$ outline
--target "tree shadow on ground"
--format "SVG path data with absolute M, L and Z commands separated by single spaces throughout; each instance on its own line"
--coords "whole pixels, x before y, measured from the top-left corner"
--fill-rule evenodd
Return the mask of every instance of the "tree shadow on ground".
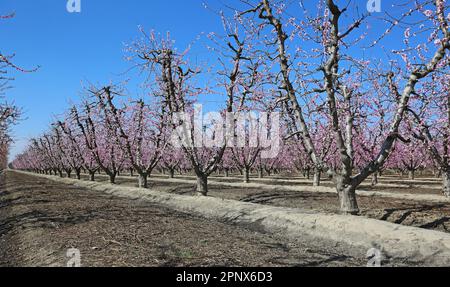
M 443 217 L 438 219 L 437 219 L 434 221 L 424 224 L 420 226 L 421 228 L 430 229 L 435 229 L 440 226 L 444 226 L 442 227 L 447 231 L 448 231 L 446 225 L 444 224 L 450 221 L 450 217 Z
M 415 213 L 419 213 L 429 211 L 437 210 L 442 208 L 446 206 L 445 204 L 434 204 L 432 205 L 423 205 L 416 207 L 396 208 L 388 209 L 384 209 L 384 213 L 380 220 L 387 221 L 390 217 L 394 215 L 395 212 L 402 212 L 401 216 L 395 220 L 394 219 L 394 223 L 398 224 L 402 224 L 406 219 Z M 430 224 L 430 228 L 432 227 Z
M 305 200 L 307 199 L 311 199 L 310 195 L 294 193 L 290 194 L 290 193 L 279 192 L 273 193 L 263 192 L 265 193 L 252 194 L 245 197 L 239 201 L 246 202 L 262 204 L 270 203 L 271 202 L 278 199 L 301 199 Z
M 322 266 L 327 263 L 338 262 L 343 262 L 347 260 L 352 257 L 350 257 L 345 255 L 333 255 L 326 258 L 324 259 L 311 262 L 307 262 L 299 264 L 297 264 L 291 267 L 313 267 Z

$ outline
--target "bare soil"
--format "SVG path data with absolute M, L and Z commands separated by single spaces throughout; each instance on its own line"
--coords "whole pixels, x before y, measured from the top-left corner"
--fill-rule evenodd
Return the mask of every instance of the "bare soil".
M 437 195 L 442 194 L 441 187 L 442 187 L 442 183 L 440 179 L 432 179 L 422 180 L 419 178 L 412 180 L 405 178 L 390 179 L 389 177 L 381 177 L 377 185 L 372 186 L 370 179 L 366 181 L 359 186 L 359 190 L 374 191 L 380 191 L 396 193 L 432 194 Z M 274 184 L 282 186 L 305 186 L 307 185 L 312 186 L 312 179 L 284 176 L 286 177 L 274 176 L 260 179 L 255 176 L 251 181 L 255 183 L 270 184 Z M 236 176 L 232 178 L 228 178 L 221 176 L 213 176 L 211 180 L 223 182 L 238 182 L 242 181 L 242 177 Z M 330 187 L 334 187 L 333 183 L 327 179 L 321 179 L 321 186 Z M 176 178 L 192 179 L 192 177 L 183 176 L 179 176 Z
M 80 249 L 82 266 L 362 266 L 366 264 L 365 254 L 352 256 L 355 252 L 335 244 L 305 237 L 300 238 L 295 242 L 286 241 L 282 235 L 275 236 L 254 231 L 177 212 L 143 201 L 112 197 L 102 193 L 65 185 L 41 178 L 8 172 L 0 180 L 0 266 L 66 266 L 68 259 L 65 254 L 70 247 Z M 258 191 L 213 188 L 212 195 L 270 204 L 282 204 L 279 199 L 283 194 L 259 196 Z M 308 202 L 312 209 L 324 202 L 329 202 L 329 208 L 333 210 L 332 199 L 325 196 L 314 195 L 306 201 L 307 194 L 296 197 L 290 194 L 283 204 L 298 205 L 299 202 Z M 158 187 L 179 193 L 188 193 L 192 191 L 191 185 L 172 186 L 163 184 Z
M 450 204 L 444 203 L 431 203 L 415 201 L 411 201 L 405 202 L 405 200 L 390 198 L 358 196 L 358 202 L 361 210 L 360 215 L 375 219 L 388 221 L 393 223 L 439 231 L 450 232 Z M 240 188 L 216 185 L 212 184 L 209 185 L 209 196 L 215 197 L 276 206 L 298 208 L 304 210 L 311 210 L 324 213 L 339 213 L 339 202 L 337 194 L 313 192 L 285 191 L 270 191 L 253 188 L 247 188 L 244 183 Z M 149 188 L 161 191 L 179 194 L 191 195 L 195 194 L 195 183 L 187 183 L 184 184 L 158 181 L 153 181 L 149 177 Z M 132 186 L 137 186 L 137 179 L 124 176 L 117 179 L 117 183 Z M 392 180 L 397 183 L 404 184 L 411 181 L 408 179 L 401 179 L 397 178 Z M 106 182 L 109 181 L 105 176 L 98 175 L 96 180 Z M 415 188 L 410 190 L 410 192 L 430 192 Z M 236 182 L 236 179 L 222 179 L 231 182 Z M 189 179 L 193 178 L 177 176 L 176 178 Z M 217 176 L 211 180 L 218 181 Z M 257 178 L 252 181 L 257 183 Z M 266 184 L 271 183 L 266 181 Z

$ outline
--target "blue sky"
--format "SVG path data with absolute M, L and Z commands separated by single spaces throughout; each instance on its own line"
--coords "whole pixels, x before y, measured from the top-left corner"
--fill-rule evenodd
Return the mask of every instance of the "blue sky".
M 203 1 L 216 8 L 221 7 L 228 0 L 129 0 L 125 1 L 113 0 L 81 0 L 82 8 L 81 13 L 68 13 L 66 9 L 67 0 L 0 0 L 0 14 L 16 13 L 15 18 L 1 21 L 0 25 L 1 53 L 8 54 L 15 53 L 14 63 L 24 68 L 42 67 L 36 72 L 27 74 L 16 74 L 16 80 L 11 84 L 15 87 L 7 92 L 7 99 L 13 101 L 24 110 L 24 119 L 14 128 L 13 135 L 16 141 L 12 149 L 11 157 L 23 150 L 31 137 L 38 136 L 47 129 L 53 117 L 65 111 L 71 102 L 77 102 L 83 83 L 105 84 L 111 80 L 120 81 L 126 78 L 122 74 L 132 65 L 124 60 L 124 45 L 139 37 L 138 26 L 164 33 L 170 31 L 172 38 L 176 39 L 177 47 L 184 48 L 195 40 L 201 33 L 218 32 L 223 31 L 219 17 L 209 10 L 204 8 Z M 208 58 L 208 52 L 200 42 L 193 52 L 193 57 Z M 384 8 L 389 7 L 390 0 L 382 0 Z M 373 27 L 374 31 L 383 31 L 383 27 Z M 364 10 L 366 1 L 360 0 Z M 138 86 L 138 80 L 132 84 Z
M 15 64 L 25 68 L 41 67 L 36 73 L 16 75 L 16 80 L 12 83 L 15 88 L 8 91 L 7 97 L 25 110 L 25 119 L 13 129 L 16 142 L 12 150 L 11 158 L 24 148 L 28 139 L 45 131 L 51 121 L 52 116 L 65 111 L 71 100 L 77 101 L 82 82 L 103 83 L 117 79 L 124 79 L 119 75 L 126 71 L 131 65 L 124 60 L 124 43 L 129 43 L 139 36 L 138 26 L 141 25 L 147 29 L 154 29 L 162 33 L 169 31 L 180 47 L 184 47 L 190 43 L 202 32 L 216 31 L 221 29 L 220 20 L 211 12 L 204 8 L 201 1 L 153 1 L 133 0 L 122 1 L 112 0 L 82 0 L 82 13 L 68 13 L 66 9 L 67 0 L 0 0 L 0 14 L 7 14 L 14 11 L 17 16 L 13 19 L 1 21 L 0 37 L 2 53 L 8 54 L 15 53 Z

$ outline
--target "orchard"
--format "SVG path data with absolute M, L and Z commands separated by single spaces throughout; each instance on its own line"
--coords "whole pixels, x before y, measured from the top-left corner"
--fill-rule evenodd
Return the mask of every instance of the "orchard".
M 10 159 L 8 172 L 85 182 L 108 184 L 116 189 L 123 187 L 181 195 L 193 202 L 219 198 L 284 208 L 299 208 L 321 213 L 332 213 L 350 219 L 368 217 L 384 221 L 447 232 L 446 222 L 450 189 L 450 5 L 446 0 L 419 0 L 396 6 L 396 16 L 358 8 L 357 1 L 320 0 L 315 3 L 288 4 L 284 1 L 266 0 L 241 0 L 217 9 L 208 6 L 224 29 L 202 35 L 206 44 L 180 45 L 168 33 L 140 28 L 126 45 L 124 56 L 130 71 L 144 77 L 138 91 L 129 88 L 127 78 L 135 74 L 123 74 L 123 81 L 117 80 L 102 84 L 84 84 L 80 91 L 73 91 L 73 102 L 55 116 L 46 131 L 30 140 L 26 148 L 13 158 L 7 158 L 14 139 L 12 128 L 20 119 L 22 109 L 0 98 L 0 172 L 5 172 Z M 29 71 L 14 65 L 12 56 L 0 54 L 0 95 L 6 93 L 13 76 Z M 198 58 L 197 49 L 207 49 L 209 59 L 206 65 Z M 406 221 L 408 214 L 425 214 L 420 223 Z M 430 203 L 444 202 L 435 211 Z M 206 108 L 209 98 L 215 107 Z M 0 18 L 6 22 L 13 15 Z

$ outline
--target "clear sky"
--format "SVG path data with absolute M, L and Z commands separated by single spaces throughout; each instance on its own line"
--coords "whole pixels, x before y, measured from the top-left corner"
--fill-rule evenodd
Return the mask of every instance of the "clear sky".
M 29 139 L 39 135 L 49 128 L 52 117 L 64 112 L 72 101 L 76 102 L 83 83 L 105 84 L 111 80 L 123 80 L 124 76 L 120 75 L 132 65 L 124 60 L 124 45 L 139 37 L 138 26 L 164 33 L 170 31 L 173 39 L 177 40 L 177 46 L 183 48 L 194 41 L 202 32 L 223 31 L 220 19 L 216 14 L 204 7 L 203 1 L 214 7 L 223 7 L 226 0 L 81 0 L 81 13 L 69 13 L 66 9 L 67 0 L 0 0 L 0 14 L 16 13 L 15 19 L 1 20 L 0 26 L 1 52 L 7 54 L 15 53 L 14 63 L 27 69 L 42 66 L 36 73 L 16 74 L 16 80 L 11 84 L 15 87 L 7 92 L 7 98 L 13 101 L 24 110 L 24 118 L 14 129 L 13 135 L 16 141 L 12 149 L 11 158 L 24 149 Z M 383 0 L 384 8 L 389 6 L 388 0 Z M 206 49 L 199 49 L 196 53 L 207 53 Z M 363 10 L 367 1 L 361 0 Z M 376 26 L 374 30 L 382 29 Z
M 131 65 L 124 60 L 124 43 L 129 43 L 139 36 L 138 25 L 164 33 L 168 30 L 181 47 L 185 47 L 203 32 L 217 31 L 221 29 L 220 19 L 202 5 L 203 1 L 191 0 L 164 1 L 160 0 L 129 0 L 125 1 L 111 0 L 81 0 L 81 13 L 68 13 L 66 9 L 67 0 L 0 0 L 0 14 L 17 13 L 14 19 L 2 20 L 0 32 L 1 52 L 5 54 L 15 53 L 14 63 L 24 68 L 42 67 L 36 72 L 28 74 L 17 74 L 12 89 L 7 92 L 7 98 L 24 109 L 24 120 L 14 128 L 15 143 L 11 153 L 11 158 L 23 149 L 31 137 L 39 135 L 47 129 L 53 116 L 65 111 L 72 100 L 77 101 L 82 82 L 103 83 L 124 77 L 119 75 L 126 71 Z

